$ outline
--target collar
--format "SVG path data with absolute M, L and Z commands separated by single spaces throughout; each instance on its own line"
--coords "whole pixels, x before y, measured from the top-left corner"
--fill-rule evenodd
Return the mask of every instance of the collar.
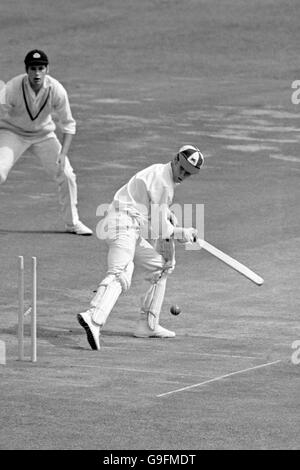
M 37 98 L 41 94 L 47 89 L 50 87 L 50 80 L 48 75 L 45 76 L 45 79 L 43 84 L 37 95 L 36 95 L 29 82 L 29 79 L 27 74 L 25 74 L 24 80 L 24 84 L 26 88 L 26 89 L 32 98 Z
M 42 87 L 37 96 L 31 88 L 29 84 L 28 77 L 25 76 L 22 81 L 22 87 L 23 97 L 26 109 L 30 118 L 32 121 L 36 120 L 45 107 L 48 101 L 51 90 L 51 86 L 47 88 L 46 86 Z M 38 103 L 40 109 L 36 110 L 36 115 L 34 116 L 32 112 L 32 108 L 29 104 L 26 95 L 26 93 L 31 93 L 31 90 L 34 96 L 30 95 L 32 98 L 33 104 L 36 106 Z M 27 77 L 27 86 L 25 82 Z M 40 93 L 42 89 L 44 93 Z M 43 105 L 42 103 L 43 100 Z

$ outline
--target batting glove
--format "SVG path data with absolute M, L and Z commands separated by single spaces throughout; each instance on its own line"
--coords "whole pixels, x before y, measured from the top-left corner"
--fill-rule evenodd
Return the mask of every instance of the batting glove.
M 174 238 L 178 240 L 179 242 L 184 243 L 192 243 L 197 241 L 198 232 L 196 228 L 190 227 L 191 228 L 176 227 L 174 230 Z

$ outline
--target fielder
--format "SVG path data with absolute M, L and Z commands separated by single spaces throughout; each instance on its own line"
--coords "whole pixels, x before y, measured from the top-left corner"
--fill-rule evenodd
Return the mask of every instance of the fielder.
M 177 226 L 177 221 L 170 209 L 174 194 L 175 187 L 190 176 L 199 172 L 204 160 L 202 155 L 197 148 L 191 145 L 182 146 L 173 160 L 166 164 L 155 164 L 139 172 L 130 179 L 128 183 L 117 191 L 105 217 L 101 222 L 100 231 L 101 238 L 105 239 L 108 245 L 107 272 L 90 303 L 90 308 L 86 311 L 77 315 L 78 322 L 85 329 L 88 341 L 92 349 L 100 350 L 100 330 L 104 325 L 120 294 L 127 291 L 130 287 L 135 264 L 140 266 L 147 274 L 146 278 L 150 283 L 149 288 L 142 300 L 141 305 L 140 317 L 134 336 L 141 338 L 157 337 L 162 338 L 174 337 L 175 333 L 163 327 L 159 323 L 161 308 L 163 303 L 168 275 L 175 269 L 175 239 L 184 243 L 193 242 L 197 240 L 197 230 L 192 227 L 186 228 Z
M 85 226 L 79 219 L 77 207 L 77 190 L 76 177 L 67 155 L 71 144 L 72 138 L 76 131 L 76 123 L 72 116 L 67 92 L 60 82 L 49 75 L 49 63 L 47 55 L 43 51 L 35 49 L 27 53 L 24 61 L 26 73 L 12 78 L 0 91 L 0 183 L 4 183 L 11 169 L 26 150 L 39 157 L 44 169 L 57 184 L 62 213 L 65 224 L 66 231 L 79 235 L 92 235 L 92 230 Z M 55 133 L 56 126 L 52 118 L 52 114 L 56 115 L 62 134 L 62 145 L 59 141 Z

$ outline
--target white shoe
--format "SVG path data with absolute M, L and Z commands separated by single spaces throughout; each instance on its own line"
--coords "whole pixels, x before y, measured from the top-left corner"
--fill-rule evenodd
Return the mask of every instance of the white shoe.
M 100 350 L 100 326 L 92 321 L 92 311 L 91 309 L 77 315 L 77 319 L 79 323 L 85 330 L 87 335 L 87 339 L 90 345 L 93 350 Z
M 155 326 L 154 330 L 150 329 L 147 320 L 143 319 L 139 320 L 137 328 L 134 333 L 134 336 L 140 338 L 149 338 L 153 337 L 162 338 L 169 338 L 174 337 L 176 336 L 175 332 L 174 332 L 163 327 L 159 325 Z
M 83 222 L 79 221 L 74 225 L 71 225 L 67 224 L 66 227 L 66 232 L 74 234 L 88 236 L 93 234 L 93 231 L 82 223 Z

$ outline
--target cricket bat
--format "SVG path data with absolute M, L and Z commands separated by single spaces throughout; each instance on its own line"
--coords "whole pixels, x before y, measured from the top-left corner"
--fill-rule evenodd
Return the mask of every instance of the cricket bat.
M 217 248 L 207 242 L 203 239 L 197 238 L 197 242 L 199 246 L 235 270 L 253 282 L 260 287 L 264 282 L 264 279 L 247 267 L 233 258 L 223 252 Z

